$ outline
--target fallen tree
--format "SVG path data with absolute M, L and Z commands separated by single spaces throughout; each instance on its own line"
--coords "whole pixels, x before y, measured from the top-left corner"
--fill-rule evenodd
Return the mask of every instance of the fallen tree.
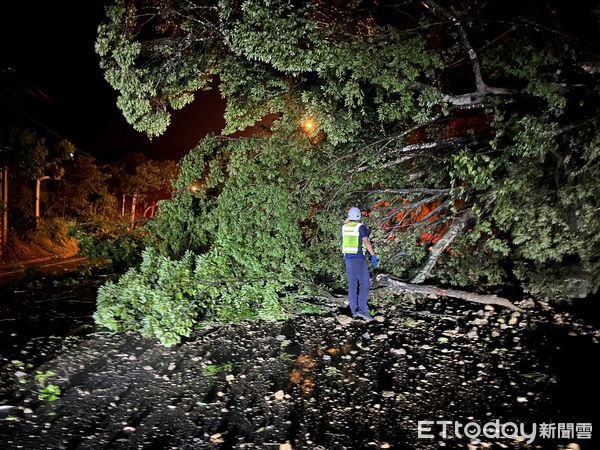
M 375 290 L 373 295 L 380 298 L 386 296 L 398 295 L 407 293 L 424 295 L 430 297 L 444 297 L 461 299 L 466 301 L 488 305 L 495 305 L 504 307 L 514 311 L 519 311 L 520 309 L 506 298 L 500 297 L 494 294 L 480 294 L 449 288 L 442 288 L 435 286 L 410 283 L 395 279 L 387 274 L 380 274 L 376 276 L 376 281 L 373 286 Z
M 107 21 L 99 27 L 96 49 L 107 80 L 118 92 L 118 104 L 132 127 L 153 137 L 166 132 L 172 111 L 187 106 L 197 91 L 217 86 L 226 102 L 224 135 L 245 130 L 241 138 L 207 136 L 183 158 L 173 198 L 159 205 L 160 213 L 150 228 L 151 242 L 142 267 L 100 294 L 98 321 L 118 329 L 138 329 L 147 312 L 147 298 L 155 298 L 157 323 L 148 323 L 146 329 L 159 334 L 175 326 L 164 319 L 163 309 L 174 313 L 172 323 L 187 319 L 168 341 L 175 342 L 198 321 L 285 317 L 299 299 L 311 294 L 308 281 L 330 291 L 345 287 L 339 237 L 345 210 L 354 205 L 370 212 L 364 219 L 386 272 L 397 278 L 479 289 L 515 282 L 531 295 L 559 299 L 572 297 L 568 280 L 577 279 L 578 292 L 593 293 L 600 284 L 599 155 L 600 137 L 600 93 L 595 73 L 582 69 L 581 62 L 599 59 L 578 40 L 546 35 L 548 28 L 532 28 L 529 23 L 562 19 L 522 1 L 517 16 L 532 20 L 514 23 L 515 12 L 496 0 L 475 9 L 466 1 L 355 2 L 349 5 L 327 0 L 318 2 L 199 0 L 170 2 L 159 8 L 153 0 L 117 1 L 107 8 Z M 598 24 L 589 22 L 591 11 L 583 6 L 572 13 L 597 33 Z M 439 294 L 468 299 L 482 299 L 459 290 L 440 290 Z M 189 292 L 183 292 L 177 277 L 192 281 Z M 131 305 L 123 308 L 125 288 Z M 162 270 L 162 279 L 156 284 L 156 272 Z

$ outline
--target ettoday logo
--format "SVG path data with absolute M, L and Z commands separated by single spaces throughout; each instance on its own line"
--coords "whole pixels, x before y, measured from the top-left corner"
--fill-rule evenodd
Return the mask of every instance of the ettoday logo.
M 509 422 L 502 423 L 498 420 L 488 422 L 482 425 L 476 422 L 470 422 L 464 423 L 456 421 L 440 420 L 434 421 L 430 420 L 418 421 L 417 433 L 419 439 L 435 439 L 436 435 L 443 439 L 447 439 L 449 435 L 459 438 L 479 439 L 483 437 L 489 439 L 522 439 L 530 445 L 536 438 L 549 439 L 591 439 L 592 423 L 533 423 L 529 424 Z

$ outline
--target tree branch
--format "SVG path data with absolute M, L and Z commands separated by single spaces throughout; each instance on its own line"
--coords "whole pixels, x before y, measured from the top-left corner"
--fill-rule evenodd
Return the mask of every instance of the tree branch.
M 446 194 L 450 192 L 450 188 L 445 189 L 423 188 L 406 188 L 402 189 L 384 189 L 364 191 L 354 191 L 357 192 L 361 192 L 369 194 L 399 194 L 403 195 L 408 194 L 413 194 L 417 193 L 429 195 Z
M 466 226 L 467 222 L 471 219 L 472 215 L 470 213 L 466 213 L 455 220 L 448 231 L 431 249 L 431 254 L 428 260 L 419 273 L 413 278 L 412 283 L 420 284 L 428 277 L 440 256 Z
M 422 0 L 422 4 L 453 24 L 459 32 L 460 42 L 470 61 L 475 80 L 476 91 L 469 93 L 455 96 L 445 95 L 444 100 L 453 105 L 458 106 L 466 106 L 476 104 L 482 102 L 487 94 L 500 95 L 512 95 L 518 91 L 506 88 L 492 87 L 488 86 L 483 79 L 479 59 L 468 38 L 467 32 L 461 22 L 448 10 L 432 0 Z
M 400 228 L 405 218 L 409 216 L 412 211 L 416 210 L 422 206 L 430 203 L 446 195 L 449 191 L 447 192 L 440 192 L 408 205 L 404 205 L 400 208 L 396 207 L 386 208 L 381 209 L 391 209 L 392 213 L 378 220 L 380 223 L 384 223 L 391 219 L 391 218 L 399 213 L 403 213 L 403 216 L 399 223 L 390 229 L 395 229 Z
M 508 88 L 490 87 L 486 85 L 482 91 L 477 91 L 465 94 L 455 95 L 449 95 L 447 94 L 443 96 L 443 100 L 454 106 L 470 106 L 479 105 L 485 98 L 486 94 L 501 95 L 513 95 L 519 92 L 518 90 Z
M 412 293 L 421 294 L 427 296 L 440 296 L 452 298 L 457 298 L 471 302 L 482 304 L 502 306 L 514 311 L 519 311 L 520 309 L 507 299 L 493 294 L 482 295 L 455 289 L 447 289 L 429 285 L 422 285 L 407 283 L 393 278 L 386 274 L 380 274 L 376 276 L 376 281 L 373 287 L 376 288 L 374 292 L 375 296 L 379 297 L 402 293 Z
M 471 63 L 476 85 L 477 92 L 484 92 L 486 85 L 482 78 L 479 60 L 477 54 L 470 43 L 465 29 L 456 16 L 452 14 L 445 8 L 439 5 L 434 0 L 423 0 L 423 4 L 437 14 L 448 20 L 456 27 L 459 32 L 461 43 L 467 54 Z
M 462 139 L 451 138 L 433 142 L 421 142 L 419 143 L 406 145 L 399 148 L 393 148 L 386 152 L 390 155 L 394 155 L 398 154 L 402 155 L 390 161 L 377 165 L 377 169 L 380 170 L 400 164 L 416 156 L 426 154 L 431 154 L 432 151 L 442 149 L 448 147 L 455 147 L 466 140 Z M 353 170 L 357 173 L 369 170 L 369 166 L 363 165 Z M 380 149 L 377 153 L 382 154 L 383 152 L 392 141 L 388 141 L 385 146 Z
M 421 224 L 427 226 L 429 220 L 451 206 L 451 199 L 446 199 L 443 203 L 438 206 L 438 207 L 431 211 L 416 224 L 417 225 Z

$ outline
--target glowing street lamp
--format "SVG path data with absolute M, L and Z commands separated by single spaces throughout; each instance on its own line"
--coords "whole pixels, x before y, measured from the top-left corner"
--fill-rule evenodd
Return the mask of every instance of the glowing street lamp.
M 316 124 L 314 120 L 313 119 L 309 117 L 302 121 L 301 125 L 304 130 L 309 133 L 310 133 L 314 132 L 316 128 Z

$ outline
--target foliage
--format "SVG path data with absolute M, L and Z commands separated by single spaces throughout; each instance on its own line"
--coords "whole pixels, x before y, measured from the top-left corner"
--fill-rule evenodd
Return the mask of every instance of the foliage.
M 33 129 L 13 127 L 6 131 L 7 136 L 0 136 L 0 140 L 8 144 L 0 154 L 0 163 L 9 167 L 9 205 L 8 210 L 10 224 L 17 231 L 20 236 L 33 229 L 35 224 L 34 210 L 35 188 L 35 180 L 43 176 L 60 177 L 63 173 L 62 163 L 70 157 L 70 153 L 65 153 L 72 150 L 72 144 L 67 141 L 62 141 L 56 144 L 50 141 Z M 10 201 L 15 198 L 24 199 L 32 199 L 29 201 Z
M 300 314 L 313 315 L 321 315 L 325 313 L 325 309 L 318 305 L 316 305 L 308 303 L 300 302 L 298 305 L 298 313 Z
M 205 377 L 208 377 L 218 375 L 218 374 L 231 371 L 233 366 L 231 363 L 225 363 L 220 365 L 216 364 L 211 364 L 204 367 L 203 373 Z
M 42 180 L 40 194 L 41 217 L 50 220 L 47 224 L 58 224 L 59 218 L 63 219 L 88 220 L 99 215 L 114 215 L 115 200 L 108 189 L 108 181 L 110 177 L 110 169 L 98 163 L 94 158 L 77 153 L 74 144 L 65 139 L 57 140 L 50 139 L 31 129 L 13 127 L 10 131 L 8 138 L 9 145 L 1 157 L 3 164 L 7 164 L 9 169 L 9 225 L 22 239 L 37 231 L 34 213 L 36 180 Z M 17 198 L 21 201 L 11 201 Z
M 37 371 L 36 372 L 35 378 L 40 388 L 39 390 L 38 397 L 40 400 L 44 400 L 48 402 L 53 402 L 57 400 L 61 394 L 61 390 L 59 386 L 52 384 L 48 384 L 48 379 L 56 376 L 56 373 L 50 370 L 45 372 Z
M 413 328 L 417 326 L 417 321 L 411 318 L 407 318 L 406 320 L 405 318 L 405 326 L 411 328 Z
M 59 214 L 64 217 L 72 217 L 82 221 L 96 220 L 100 217 L 110 218 L 116 216 L 116 201 L 114 195 L 109 189 L 109 184 L 111 177 L 111 167 L 100 164 L 92 157 L 80 154 L 76 154 L 72 161 L 66 165 L 64 175 L 57 185 L 56 193 L 49 198 L 46 214 Z
M 70 230 L 73 226 L 73 222 L 57 217 L 53 217 L 42 220 L 40 223 L 39 228 L 36 234 L 37 238 L 47 239 L 54 243 L 59 243 L 67 241 L 70 236 Z
M 13 128 L 10 133 L 9 141 L 13 151 L 11 155 L 11 165 L 20 177 L 32 180 L 43 175 L 44 175 L 46 159 L 48 158 L 49 151 L 46 145 L 46 140 L 36 132 L 30 129 L 21 129 Z
M 325 374 L 326 376 L 334 378 L 340 376 L 341 372 L 337 367 L 331 366 L 329 366 L 325 368 Z
M 141 253 L 144 246 L 144 242 L 145 232 L 141 229 L 129 230 L 124 223 L 108 221 L 110 222 L 99 222 L 79 225 L 71 229 L 72 235 L 76 237 L 78 242 L 80 254 L 92 260 L 100 260 L 111 267 L 114 272 L 121 273 L 129 268 L 137 265 L 141 260 Z
M 153 248 L 143 251 L 141 265 L 128 271 L 115 283 L 109 282 L 100 288 L 98 296 L 98 306 L 94 318 L 97 323 L 113 331 L 139 331 L 142 335 L 159 339 L 166 347 L 180 343 L 181 338 L 189 336 L 198 320 L 238 321 L 244 319 L 256 319 L 275 320 L 287 317 L 285 302 L 279 302 L 281 284 L 275 281 L 261 280 L 240 283 L 240 287 L 228 285 L 221 279 L 211 277 L 213 261 L 204 256 L 197 256 L 187 251 L 180 259 L 174 260 L 159 254 Z
M 286 104 L 285 97 L 290 96 L 309 114 L 313 115 L 330 138 L 345 142 L 373 119 L 388 122 L 409 119 L 411 106 L 420 102 L 425 106 L 421 116 L 432 105 L 433 91 L 415 95 L 408 87 L 419 75 L 433 78 L 441 63 L 439 56 L 426 50 L 424 38 L 415 33 L 370 30 L 368 24 L 352 24 L 351 20 L 361 20 L 359 9 L 354 5 L 348 14 L 343 7 L 337 11 L 325 11 L 317 4 L 302 4 L 247 2 L 243 5 L 227 0 L 223 0 L 203 8 L 183 2 L 177 4 L 177 18 L 167 9 L 164 16 L 155 14 L 153 22 L 142 20 L 146 9 L 154 10 L 150 4 L 117 1 L 107 8 L 108 21 L 99 26 L 96 46 L 107 81 L 121 94 L 117 103 L 133 127 L 152 136 L 162 134 L 170 121 L 169 107 L 176 109 L 182 104 L 173 100 L 185 98 L 187 102 L 195 91 L 209 88 L 211 79 L 217 75 L 221 81 L 219 89 L 229 100 L 226 114 L 228 130 L 237 130 L 254 123 L 270 113 L 279 114 Z M 349 35 L 340 35 L 334 18 L 338 13 L 347 23 L 357 34 L 355 40 Z M 348 108 L 347 114 L 327 114 L 332 107 Z M 365 95 L 367 84 L 375 92 Z M 294 94 L 288 78 L 293 76 Z M 203 42 L 196 46 L 190 42 Z
M 61 394 L 61 390 L 59 386 L 51 384 L 44 387 L 45 388 L 40 389 L 38 397 L 40 400 L 44 400 L 48 402 L 53 402 L 57 400 Z
M 169 39 L 146 48 L 143 56 L 149 63 L 156 62 L 158 66 L 139 70 L 133 65 L 142 55 L 142 45 L 121 32 L 120 28 L 111 25 L 115 23 L 128 27 L 128 15 L 135 15 L 137 7 L 133 4 L 126 5 L 121 0 L 111 5 L 106 10 L 110 22 L 99 26 L 96 52 L 103 57 L 101 64 L 107 80 L 120 94 L 117 100 L 117 104 L 129 122 L 138 129 L 147 131 L 149 136 L 157 136 L 163 133 L 170 122 L 170 116 L 166 110 L 167 105 L 177 110 L 192 102 L 194 92 L 207 86 L 211 78 L 201 71 L 193 70 L 189 62 L 193 57 L 195 67 L 211 67 L 212 57 L 199 52 L 194 58 L 194 53 L 189 51 L 198 47 L 191 43 L 179 49 L 173 48 Z M 161 70 L 163 85 L 157 87 L 151 81 L 153 75 L 157 75 Z M 166 56 L 175 52 L 180 53 L 169 62 L 160 61 Z M 186 28 L 194 28 L 194 23 L 186 23 Z M 162 98 L 158 105 L 154 102 L 157 97 Z M 185 60 L 181 58 L 183 52 L 186 56 Z
M 9 143 L 12 151 L 8 158 L 8 162 L 11 167 L 13 175 L 23 178 L 33 180 L 46 175 L 55 178 L 59 178 L 64 174 L 64 170 L 63 166 L 66 161 L 73 157 L 75 150 L 74 145 L 67 140 L 61 140 L 52 145 L 47 142 L 45 137 L 30 129 L 13 128 L 10 132 Z
M 50 370 L 46 371 L 47 372 L 36 371 L 35 379 L 41 386 L 45 386 L 49 378 L 56 376 L 56 373 Z
M 143 154 L 134 163 L 133 167 L 125 168 L 121 172 L 118 181 L 118 188 L 121 193 L 128 195 L 132 195 L 136 194 L 140 200 L 144 200 L 146 195 L 160 191 L 170 189 L 171 184 L 177 174 L 177 168 L 175 162 L 170 160 L 159 161 L 145 158 Z
M 178 343 L 182 336 L 189 336 L 198 315 L 198 310 L 202 308 L 199 289 L 193 279 L 197 259 L 189 252 L 181 260 L 175 261 L 159 256 L 149 250 L 143 253 L 143 261 L 138 269 L 130 269 L 116 284 L 109 282 L 100 288 L 98 296 L 98 308 L 94 316 L 95 321 L 113 331 L 140 331 L 144 336 L 158 339 L 167 347 Z
M 194 294 L 201 296 L 192 320 L 236 320 L 253 317 L 284 317 L 293 296 L 322 287 L 343 286 L 338 230 L 346 208 L 354 204 L 374 211 L 364 217 L 387 270 L 401 277 L 413 277 L 430 257 L 429 252 L 460 217 L 470 218 L 463 230 L 436 263 L 433 276 L 448 284 L 487 287 L 515 281 L 537 296 L 567 297 L 589 295 L 600 286 L 598 243 L 600 239 L 598 165 L 600 98 L 594 73 L 584 71 L 581 61 L 590 55 L 576 39 L 547 35 L 554 27 L 530 27 L 526 21 L 506 25 L 501 12 L 477 12 L 466 2 L 453 3 L 451 10 L 432 0 L 396 5 L 328 2 L 205 1 L 202 7 L 178 0 L 157 12 L 153 3 L 116 1 L 107 9 L 107 21 L 100 26 L 96 46 L 107 80 L 119 93 L 118 105 L 131 125 L 152 137 L 163 133 L 173 110 L 187 104 L 196 90 L 210 88 L 213 77 L 227 102 L 225 133 L 247 129 L 240 139 L 208 136 L 181 161 L 173 198 L 161 203 L 159 218 L 149 227 L 151 247 L 145 264 L 163 263 L 168 267 L 183 267 L 197 278 L 193 294 L 181 294 L 190 305 Z M 182 301 L 170 296 L 142 266 L 100 293 L 106 305 L 116 311 L 124 329 L 144 320 L 144 298 L 158 294 L 161 304 Z M 548 19 L 539 9 L 523 3 L 520 13 L 534 21 Z M 422 214 L 425 206 L 440 202 L 430 215 Z M 119 301 L 119 288 L 128 293 Z M 161 281 L 168 285 L 168 269 Z
M 125 165 L 117 164 L 102 164 L 90 156 L 77 155 L 65 168 L 65 174 L 58 184 L 56 192 L 51 198 L 46 214 L 57 214 L 77 219 L 77 224 L 72 226 L 71 234 L 77 238 L 81 254 L 93 260 L 101 260 L 115 272 L 120 273 L 140 263 L 144 237 L 148 234 L 141 228 L 130 230 L 130 224 L 125 221 L 117 207 L 116 195 L 136 195 L 141 203 L 149 196 L 168 195 L 169 185 L 177 170 L 174 162 L 149 160 L 142 154 L 133 153 L 126 155 Z

